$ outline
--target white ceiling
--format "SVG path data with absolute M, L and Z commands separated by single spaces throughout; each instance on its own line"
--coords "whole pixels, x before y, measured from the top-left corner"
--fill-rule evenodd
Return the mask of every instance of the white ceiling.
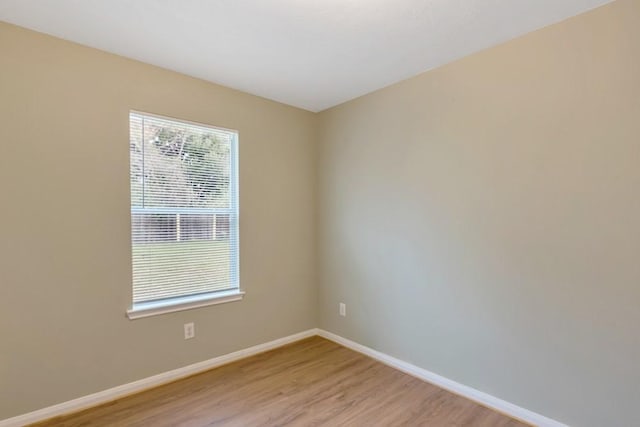
M 612 0 L 0 0 L 0 16 L 1 20 L 196 77 L 312 111 L 320 111 L 469 54 L 607 3 Z

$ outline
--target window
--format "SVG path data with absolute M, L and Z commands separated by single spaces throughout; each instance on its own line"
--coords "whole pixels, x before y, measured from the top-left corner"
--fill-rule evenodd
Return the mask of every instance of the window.
M 130 112 L 130 166 L 133 290 L 133 304 L 127 315 L 133 318 L 241 299 L 243 294 L 239 290 L 238 263 L 238 211 L 237 136 L 236 132 L 135 112 Z

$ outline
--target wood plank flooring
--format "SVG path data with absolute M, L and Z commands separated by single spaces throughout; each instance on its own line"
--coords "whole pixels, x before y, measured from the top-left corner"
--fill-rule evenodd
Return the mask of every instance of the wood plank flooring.
M 494 427 L 521 427 L 522 423 L 396 370 L 320 337 L 314 337 L 236 362 L 181 380 L 74 414 L 52 419 L 35 425 L 40 427 L 61 426 L 128 426 L 179 426 L 186 427 L 219 426 L 467 426 Z

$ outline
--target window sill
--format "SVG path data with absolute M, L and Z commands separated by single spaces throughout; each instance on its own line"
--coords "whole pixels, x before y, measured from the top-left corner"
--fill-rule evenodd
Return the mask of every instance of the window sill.
M 127 317 L 131 320 L 152 316 L 181 311 L 202 307 L 219 304 L 242 300 L 244 296 L 244 292 L 239 290 L 225 291 L 202 295 L 175 298 L 165 301 L 134 304 L 131 309 L 127 310 Z

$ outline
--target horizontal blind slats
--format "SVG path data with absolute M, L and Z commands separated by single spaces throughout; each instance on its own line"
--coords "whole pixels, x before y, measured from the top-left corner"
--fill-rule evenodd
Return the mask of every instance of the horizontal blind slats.
M 130 116 L 130 134 L 133 296 L 133 304 L 238 288 L 237 189 L 235 158 L 237 136 L 234 132 L 132 112 Z

